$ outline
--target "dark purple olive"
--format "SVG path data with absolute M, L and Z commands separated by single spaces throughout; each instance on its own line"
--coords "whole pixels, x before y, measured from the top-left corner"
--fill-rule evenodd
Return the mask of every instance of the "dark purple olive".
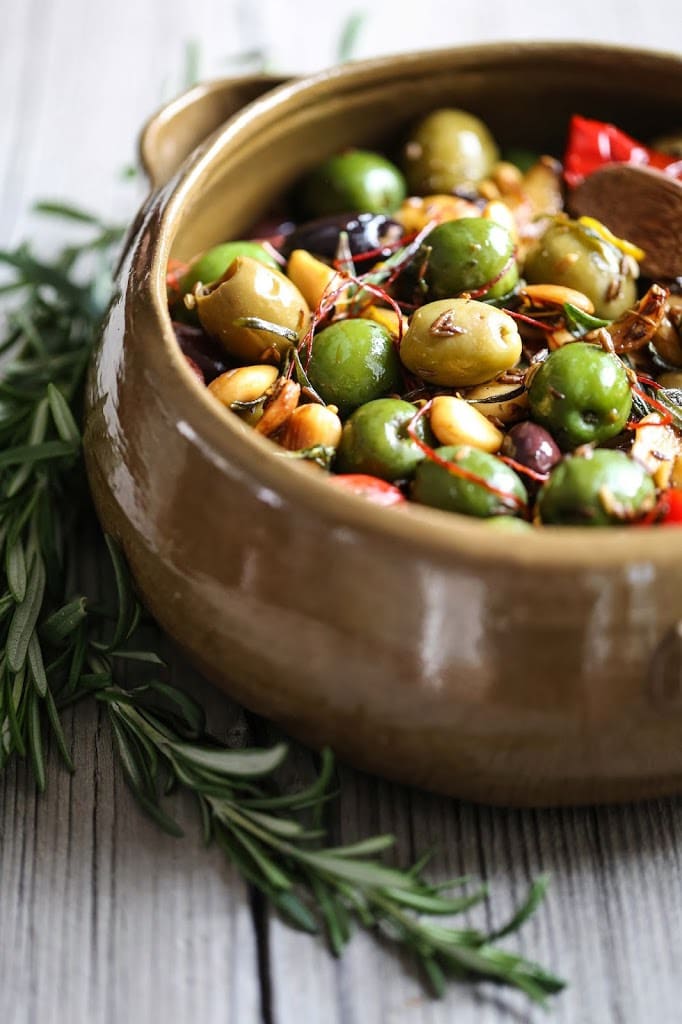
M 513 426 L 505 436 L 502 447 L 502 453 L 536 473 L 547 474 L 561 460 L 561 451 L 548 431 L 542 427 L 530 421 L 524 421 Z
M 384 215 L 368 213 L 349 213 L 329 216 L 306 222 L 287 235 L 282 246 L 282 252 L 286 257 L 295 249 L 304 249 L 318 256 L 330 259 L 336 257 L 341 230 L 347 232 L 351 255 L 356 256 L 379 250 L 377 257 L 390 254 L 390 247 L 399 243 L 404 233 L 401 225 Z
M 226 361 L 225 352 L 219 344 L 205 334 L 200 328 L 174 321 L 172 325 L 179 345 L 183 353 L 201 372 L 207 384 L 233 366 L 231 362 Z

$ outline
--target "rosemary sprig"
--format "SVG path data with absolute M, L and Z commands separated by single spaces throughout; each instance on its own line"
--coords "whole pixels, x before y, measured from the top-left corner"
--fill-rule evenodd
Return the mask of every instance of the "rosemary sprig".
M 413 954 L 436 995 L 443 993 L 447 977 L 489 979 L 519 988 L 538 1003 L 564 986 L 560 980 L 536 964 L 498 946 L 498 940 L 517 930 L 536 908 L 545 892 L 547 878 L 538 879 L 510 922 L 490 933 L 438 923 L 435 919 L 461 913 L 486 899 L 485 887 L 467 895 L 460 879 L 446 888 L 458 890 L 453 897 L 423 878 L 424 861 L 405 871 L 385 865 L 379 856 L 393 844 L 392 836 L 376 836 L 346 846 L 329 846 L 322 814 L 331 795 L 333 761 L 329 751 L 322 755 L 319 775 L 311 785 L 295 794 L 278 792 L 271 777 L 287 753 L 283 743 L 269 749 L 231 750 L 206 732 L 202 709 L 185 693 L 158 679 L 159 655 L 153 650 L 135 647 L 141 613 L 122 555 L 107 537 L 116 591 L 112 609 L 79 595 L 84 557 L 81 523 L 93 514 L 84 481 L 78 420 L 85 372 L 110 289 L 107 268 L 119 231 L 88 214 L 60 204 L 43 203 L 42 213 L 64 217 L 92 231 L 86 242 L 65 248 L 52 262 L 41 261 L 27 245 L 0 256 L 13 275 L 4 289 L 24 299 L 8 315 L 0 350 L 13 354 L 0 379 L 0 555 L 3 575 L 0 585 L 0 772 L 13 757 L 30 757 L 38 788 L 45 788 L 45 732 L 50 730 L 69 770 L 74 769 L 59 718 L 61 708 L 89 698 L 105 707 L 122 773 L 139 804 L 167 833 L 182 834 L 164 803 L 173 788 L 183 787 L 195 798 L 206 842 L 216 842 L 250 884 L 259 889 L 292 925 L 312 932 L 324 927 L 333 953 L 342 953 L 354 925 L 378 931 Z M 145 675 L 134 687 L 122 684 L 121 666 L 133 660 Z

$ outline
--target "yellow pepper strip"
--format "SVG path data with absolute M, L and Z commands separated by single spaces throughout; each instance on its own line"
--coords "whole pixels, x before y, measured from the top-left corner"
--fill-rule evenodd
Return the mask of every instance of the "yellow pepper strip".
M 645 251 L 634 244 L 613 234 L 606 226 L 596 219 L 588 216 L 581 216 L 578 222 L 602 237 L 606 241 L 613 245 L 627 255 L 632 257 L 640 263 L 645 257 Z
M 362 316 L 367 319 L 373 320 L 383 326 L 395 337 L 399 337 L 398 317 L 397 313 L 392 309 L 371 305 L 362 311 Z M 403 333 L 407 330 L 408 320 L 404 315 L 402 318 L 402 325 Z
M 291 253 L 287 266 L 287 276 L 294 283 L 312 310 L 316 309 L 325 293 L 332 293 L 336 287 L 341 285 L 343 278 L 336 270 L 315 257 L 307 251 L 302 249 L 297 249 Z M 347 300 L 344 294 L 336 303 L 337 309 L 346 308 Z

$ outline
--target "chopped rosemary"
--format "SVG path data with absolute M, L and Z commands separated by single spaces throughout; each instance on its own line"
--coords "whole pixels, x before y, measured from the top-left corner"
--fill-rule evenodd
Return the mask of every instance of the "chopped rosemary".
M 121 231 L 82 211 L 56 203 L 41 203 L 42 214 L 61 217 L 92 233 L 83 243 L 66 247 L 51 262 L 41 260 L 28 245 L 0 255 L 12 278 L 4 290 L 24 300 L 9 311 L 0 350 L 12 354 L 0 378 L 0 555 L 3 573 L 0 594 L 0 772 L 14 758 L 30 757 L 38 789 L 46 788 L 45 733 L 51 730 L 68 770 L 74 769 L 60 722 L 60 709 L 93 698 L 105 706 L 121 771 L 141 808 L 172 836 L 182 833 L 165 806 L 165 794 L 179 786 L 195 797 L 205 841 L 217 843 L 251 885 L 260 890 L 292 925 L 311 932 L 324 928 L 332 951 L 340 955 L 350 938 L 352 923 L 378 932 L 413 954 L 435 994 L 442 994 L 448 976 L 460 979 L 485 978 L 520 989 L 538 1003 L 562 989 L 564 983 L 540 966 L 499 946 L 497 941 L 518 929 L 542 900 L 548 880 L 539 878 L 509 922 L 490 933 L 438 923 L 434 919 L 460 913 L 486 899 L 486 889 L 463 894 L 464 879 L 453 881 L 454 897 L 423 879 L 424 862 L 404 871 L 383 864 L 379 855 L 394 843 L 391 836 L 378 836 L 340 847 L 327 846 L 323 818 L 333 776 L 332 754 L 323 752 L 318 778 L 297 793 L 278 793 L 271 776 L 288 751 L 282 743 L 269 749 L 233 750 L 206 733 L 203 711 L 188 695 L 158 679 L 159 654 L 135 646 L 141 613 L 124 560 L 115 545 L 96 529 L 100 549 L 108 548 L 115 584 L 110 595 L 81 595 L 86 550 L 82 524 L 94 518 L 84 479 L 79 424 L 84 376 L 110 290 L 107 268 Z M 144 678 L 133 687 L 122 685 L 121 668 L 126 661 L 135 661 Z

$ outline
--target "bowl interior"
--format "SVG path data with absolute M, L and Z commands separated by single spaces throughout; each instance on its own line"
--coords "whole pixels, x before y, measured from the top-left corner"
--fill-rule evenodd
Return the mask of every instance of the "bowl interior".
M 457 105 L 483 117 L 502 146 L 515 145 L 562 154 L 569 117 L 574 113 L 611 120 L 643 141 L 682 125 L 682 59 L 672 56 L 583 44 L 525 44 L 484 46 L 403 56 L 346 66 L 269 91 L 228 122 L 185 165 L 164 199 L 148 281 L 160 334 L 154 358 L 178 371 L 175 401 L 207 447 L 251 473 L 255 469 L 261 484 L 330 520 L 340 517 L 378 538 L 387 535 L 420 549 L 437 549 L 447 558 L 467 553 L 486 563 L 502 561 L 572 571 L 575 567 L 616 566 L 641 560 L 682 567 L 682 545 L 670 545 L 670 530 L 634 531 L 627 527 L 596 531 L 568 527 L 547 528 L 509 542 L 471 519 L 411 505 L 409 516 L 392 516 L 354 496 L 332 493 L 325 480 L 301 467 L 264 457 L 271 445 L 210 400 L 181 360 L 166 310 L 165 273 L 168 256 L 187 258 L 214 243 L 242 235 L 287 194 L 295 179 L 326 156 L 352 144 L 396 148 L 412 118 L 440 106 Z
M 415 55 L 352 65 L 276 90 L 273 98 L 257 101 L 216 141 L 210 162 L 203 162 L 191 193 L 172 227 L 172 255 L 183 259 L 218 241 L 241 235 L 280 201 L 297 178 L 327 156 L 347 146 L 368 145 L 395 154 L 412 119 L 439 106 L 460 106 L 483 118 L 502 147 L 518 146 L 562 156 L 569 117 L 574 113 L 614 122 L 643 141 L 682 126 L 682 62 L 676 59 L 620 49 L 574 45 L 496 46 Z M 237 131 L 240 145 L 231 145 Z

